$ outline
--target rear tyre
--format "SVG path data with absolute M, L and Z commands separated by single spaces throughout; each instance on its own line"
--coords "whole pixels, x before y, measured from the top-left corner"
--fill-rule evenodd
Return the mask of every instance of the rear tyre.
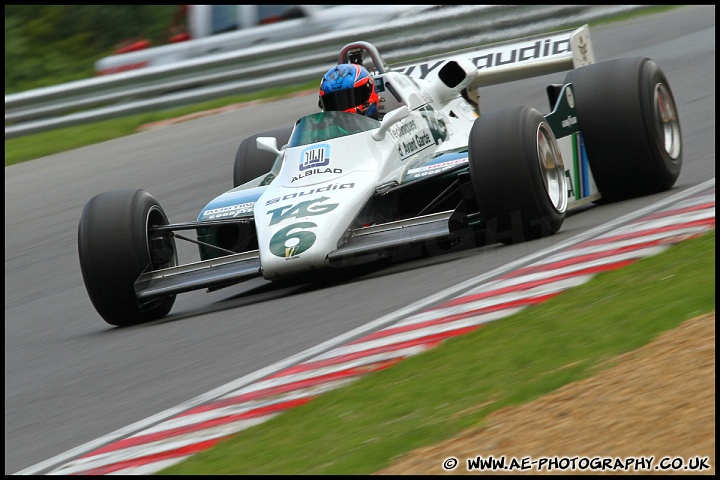
M 648 58 L 626 58 L 598 63 L 580 68 L 567 73 L 566 83 L 573 83 L 577 115 L 594 180 L 602 196 L 601 202 L 609 202 L 658 192 L 670 189 L 678 178 L 682 163 L 682 146 L 680 122 L 671 88 L 664 74 L 657 64 Z
M 107 323 L 118 326 L 132 325 L 160 318 L 168 314 L 174 303 L 176 296 L 172 295 L 140 304 L 135 295 L 134 284 L 139 275 L 147 269 L 155 270 L 177 265 L 177 256 L 173 236 L 152 233 L 151 225 L 168 225 L 167 217 L 158 202 L 145 190 L 123 190 L 99 194 L 88 201 L 83 210 L 78 229 L 78 252 L 83 279 L 89 296 L 96 310 Z
M 476 119 L 471 130 L 468 147 L 470 175 L 476 202 L 486 224 L 488 233 L 492 239 L 508 244 L 534 239 L 556 233 L 560 228 L 566 216 L 568 188 L 564 165 L 554 134 L 542 115 L 536 110 L 527 106 L 519 106 L 485 114 Z
M 277 157 L 269 152 L 257 149 L 256 139 L 263 136 L 276 137 L 278 147 L 281 147 L 287 143 L 290 137 L 293 127 L 289 127 L 257 134 L 247 138 L 241 142 L 235 157 L 233 176 L 233 188 L 248 182 L 270 172 Z

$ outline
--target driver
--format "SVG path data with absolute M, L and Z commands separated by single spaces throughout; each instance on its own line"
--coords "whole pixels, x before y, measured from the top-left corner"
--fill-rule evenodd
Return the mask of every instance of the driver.
M 365 67 L 357 64 L 340 64 L 330 69 L 324 76 L 320 84 L 319 99 L 319 107 L 324 111 L 342 111 L 364 115 L 375 119 L 379 117 L 378 107 L 379 103 L 379 98 L 373 78 Z

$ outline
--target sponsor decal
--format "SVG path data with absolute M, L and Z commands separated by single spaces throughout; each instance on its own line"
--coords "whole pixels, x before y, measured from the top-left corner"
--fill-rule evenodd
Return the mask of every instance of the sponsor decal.
M 398 140 L 402 136 L 406 136 L 418 130 L 418 127 L 414 118 L 412 120 L 393 125 L 388 131 L 388 133 L 394 140 Z
M 271 199 L 265 202 L 265 206 L 273 204 L 278 202 L 295 198 L 309 195 L 314 193 L 318 193 L 331 191 L 335 190 L 350 189 L 355 187 L 355 183 L 334 183 L 324 186 L 320 187 L 289 194 Z
M 342 174 L 343 170 L 339 168 L 319 168 L 315 169 L 308 170 L 292 178 L 291 183 L 292 183 L 299 179 L 314 175 L 328 173 L 338 174 Z
M 432 175 L 448 170 L 459 165 L 464 164 L 468 162 L 468 158 L 463 158 L 461 159 L 451 160 L 432 165 L 428 165 L 421 167 L 415 168 L 408 170 L 407 175 L 413 175 L 414 178 L 420 178 L 425 176 Z
M 478 56 L 472 59 L 479 69 L 487 68 L 540 59 L 544 57 L 553 56 L 569 52 L 571 51 L 569 39 L 564 39 L 552 41 L 551 39 L 539 40 L 529 46 L 516 48 L 503 52 L 504 51 L 492 52 Z
M 300 172 L 318 167 L 329 165 L 330 161 L 330 146 L 327 144 L 320 144 L 306 149 L 301 152 L 301 163 L 299 167 Z
M 398 150 L 402 159 L 403 159 L 435 144 L 427 131 L 411 137 L 406 140 L 401 140 L 398 144 Z
M 530 42 L 502 46 L 470 52 L 466 55 L 476 66 L 480 70 L 538 60 L 560 55 L 565 55 L 571 51 L 569 38 L 561 36 L 554 36 Z M 396 69 L 412 77 L 425 79 L 429 73 L 438 68 L 447 60 L 442 59 L 431 63 L 427 62 L 413 65 L 403 68 Z
M 320 144 L 307 148 L 301 152 L 300 159 L 301 162 L 299 166 L 300 174 L 292 178 L 291 183 L 303 178 L 313 175 L 321 174 L 325 173 L 342 174 L 344 170 L 337 168 L 318 168 L 329 165 L 330 161 L 330 148 L 329 144 Z
M 335 209 L 339 204 L 335 203 L 331 204 L 323 204 L 321 203 L 331 198 L 329 197 L 322 197 L 306 201 L 298 204 L 279 207 L 268 211 L 268 214 L 272 216 L 269 226 L 271 226 L 289 218 L 294 218 L 319 215 L 326 213 Z
M 577 118 L 573 116 L 568 116 L 567 119 L 561 121 L 562 128 L 563 127 L 568 128 L 572 126 L 573 125 L 577 124 Z
M 269 249 L 273 254 L 286 260 L 298 259 L 299 255 L 310 248 L 315 242 L 317 237 L 314 232 L 307 230 L 318 226 L 312 222 L 307 221 L 295 223 L 280 229 L 270 238 Z M 322 197 L 309 200 L 296 204 L 283 206 L 267 211 L 271 218 L 269 226 L 271 226 L 288 219 L 322 215 L 335 209 L 340 204 L 336 203 L 323 203 L 331 197 Z
M 447 130 L 447 124 L 445 114 L 437 111 L 430 105 L 426 105 L 418 110 L 426 121 L 427 122 L 434 140 L 437 145 L 446 140 L 448 135 Z
M 255 202 L 248 202 L 246 203 L 206 210 L 202 215 L 202 216 L 209 220 L 224 218 L 230 218 L 249 214 L 253 212 L 254 208 Z
M 416 119 L 412 119 L 395 125 L 388 130 L 389 135 L 396 141 L 398 152 L 402 160 L 410 156 L 436 144 L 430 129 L 425 126 L 420 128 Z

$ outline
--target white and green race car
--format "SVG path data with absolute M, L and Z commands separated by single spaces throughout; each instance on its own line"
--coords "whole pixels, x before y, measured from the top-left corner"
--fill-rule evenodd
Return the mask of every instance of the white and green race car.
M 312 280 L 320 271 L 386 259 L 405 247 L 440 243 L 447 248 L 482 236 L 507 245 L 559 232 L 568 211 L 591 202 L 609 202 L 666 190 L 674 185 L 682 165 L 681 129 L 671 88 L 659 65 L 647 58 L 629 58 L 595 63 L 587 25 L 578 29 L 520 39 L 389 67 L 373 44 L 353 42 L 341 48 L 337 63 L 362 63 L 372 72 L 379 95 L 382 120 L 341 112 L 318 112 L 302 117 L 294 125 L 250 137 L 240 144 L 234 164 L 234 188 L 209 201 L 194 221 L 171 224 L 158 201 L 145 190 L 115 191 L 97 195 L 86 204 L 79 224 L 78 243 L 80 263 L 87 291 L 98 313 L 108 324 L 124 326 L 160 318 L 170 313 L 177 294 L 198 289 L 217 290 L 252 278 Z M 481 113 L 476 89 L 488 85 L 568 70 L 564 84 L 548 86 L 549 114 L 521 104 Z M 175 245 L 180 240 L 198 243 L 199 260 L 180 264 Z M 194 238 L 178 232 L 195 231 Z

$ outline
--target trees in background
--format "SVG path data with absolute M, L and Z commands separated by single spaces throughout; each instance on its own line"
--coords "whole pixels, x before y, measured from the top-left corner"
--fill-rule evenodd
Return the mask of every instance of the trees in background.
M 170 25 L 178 5 L 5 5 L 5 94 L 95 77 L 94 64 L 97 59 L 110 54 L 123 42 L 131 40 L 148 39 L 155 45 L 167 42 Z

